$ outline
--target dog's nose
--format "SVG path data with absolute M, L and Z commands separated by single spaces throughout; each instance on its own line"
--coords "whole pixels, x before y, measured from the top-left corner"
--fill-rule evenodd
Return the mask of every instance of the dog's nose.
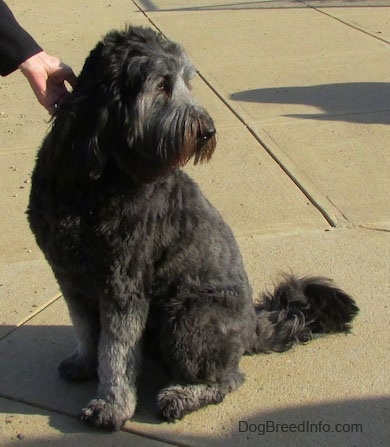
M 199 137 L 199 139 L 204 141 L 205 142 L 209 140 L 216 134 L 216 130 L 215 127 L 209 127 L 205 129 L 201 129 Z

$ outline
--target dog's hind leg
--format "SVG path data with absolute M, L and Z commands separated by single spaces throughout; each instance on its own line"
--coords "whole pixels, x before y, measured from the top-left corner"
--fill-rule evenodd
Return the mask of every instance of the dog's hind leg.
M 158 396 L 158 404 L 161 417 L 167 420 L 180 419 L 186 414 L 209 404 L 215 404 L 223 400 L 226 394 L 238 388 L 244 380 L 244 376 L 239 369 L 239 361 L 244 351 L 243 328 L 247 326 L 254 330 L 255 315 L 252 303 L 247 302 L 241 291 L 227 290 L 217 290 L 211 287 L 200 290 L 182 291 L 166 305 L 163 324 L 159 339 L 162 358 L 171 371 L 174 385 L 169 386 L 161 391 Z
M 208 405 L 220 403 L 228 393 L 238 388 L 245 380 L 244 374 L 238 370 L 232 370 L 226 377 L 221 383 L 180 384 L 172 385 L 161 390 L 158 395 L 157 402 L 161 418 L 168 421 L 173 421 L 181 418 L 187 414 Z

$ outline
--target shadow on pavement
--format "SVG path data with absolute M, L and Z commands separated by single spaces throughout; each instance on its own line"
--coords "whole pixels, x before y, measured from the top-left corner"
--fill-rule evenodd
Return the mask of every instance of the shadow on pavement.
M 370 124 L 390 124 L 390 83 L 383 83 L 360 82 L 354 83 L 331 84 L 307 86 L 298 86 L 252 89 L 234 93 L 230 95 L 230 100 L 253 103 L 292 104 L 299 104 L 311 106 L 320 109 L 322 113 L 296 114 L 287 114 L 282 116 L 297 118 L 348 122 Z
M 257 446 L 264 441 L 267 446 L 286 445 L 292 446 L 335 445 L 351 446 L 358 445 L 384 445 L 389 434 L 388 425 L 390 399 L 386 396 L 297 406 L 252 414 L 241 409 L 237 413 L 236 420 L 227 419 L 223 427 L 216 425 L 215 432 L 223 435 L 198 436 L 194 430 L 194 423 L 180 424 L 180 430 L 159 420 L 155 403 L 156 392 L 166 384 L 167 376 L 157 362 L 147 357 L 140 380 L 138 408 L 134 417 L 135 429 L 128 423 L 126 430 L 139 434 L 141 430 L 148 437 L 183 446 Z M 0 342 L 0 397 L 6 397 L 0 401 L 0 412 L 8 417 L 16 409 L 30 415 L 47 415 L 48 425 L 57 431 L 66 434 L 70 439 L 52 438 L 49 445 L 61 447 L 76 445 L 74 437 L 87 436 L 98 434 L 105 440 L 102 445 L 110 438 L 99 431 L 90 429 L 74 418 L 79 411 L 94 395 L 97 385 L 96 381 L 79 384 L 68 384 L 59 378 L 56 369 L 59 362 L 74 349 L 73 332 L 71 326 L 31 326 L 25 325 L 10 334 Z M 51 438 L 29 440 L 25 438 L 21 445 L 28 447 L 40 447 Z M 28 405 L 15 405 L 17 401 Z M 220 411 L 224 411 L 221 404 Z M 15 444 L 9 443 L 5 447 Z
M 165 433 L 162 426 L 158 433 L 150 430 L 150 438 L 180 446 L 192 446 L 213 447 L 242 446 L 253 447 L 261 445 L 274 446 L 288 445 L 294 447 L 340 445 L 344 447 L 361 446 L 385 446 L 389 436 L 388 425 L 390 398 L 379 397 L 306 406 L 299 406 L 268 412 L 259 413 L 245 417 L 240 417 L 225 428 L 223 437 L 215 435 L 203 436 L 198 436 L 190 430 L 183 429 L 173 434 Z M 97 446 L 116 445 L 120 439 L 117 434 L 111 434 L 88 427 L 72 418 L 67 418 L 55 413 L 51 413 L 50 420 L 50 425 L 61 433 L 66 433 L 66 437 L 61 436 L 30 439 L 26 436 L 19 444 L 25 447 L 41 447 L 47 443 L 53 447 L 72 447 L 76 445 L 88 445 L 94 439 L 93 445 Z M 30 410 L 28 414 L 32 415 L 41 412 L 37 407 L 24 407 Z M 6 403 L 0 411 L 10 416 L 11 412 Z M 15 445 L 15 441 L 11 441 L 3 446 L 10 447 Z M 214 431 L 218 432 L 221 428 L 216 426 Z M 23 426 L 19 431 L 23 434 Z

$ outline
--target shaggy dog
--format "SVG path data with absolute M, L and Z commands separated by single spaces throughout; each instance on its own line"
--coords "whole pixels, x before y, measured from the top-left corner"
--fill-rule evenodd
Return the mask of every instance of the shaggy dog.
M 238 365 L 243 354 L 287 350 L 295 343 L 310 341 L 312 333 L 348 331 L 350 322 L 359 310 L 352 299 L 326 279 L 289 277 L 255 305 L 239 249 L 230 229 L 194 183 L 180 168 L 192 158 L 196 163 L 210 158 L 216 145 L 214 124 L 207 112 L 195 102 L 190 93 L 190 82 L 195 70 L 180 46 L 161 37 L 151 29 L 134 27 L 109 33 L 90 54 L 86 61 L 77 85 L 58 110 L 51 129 L 40 150 L 33 175 L 28 217 L 37 242 L 51 266 L 66 300 L 78 342 L 76 350 L 59 365 L 59 374 L 68 381 L 79 381 L 99 376 L 98 395 L 82 410 L 81 419 L 106 429 L 117 430 L 133 415 L 136 405 L 136 379 L 141 367 L 143 346 L 149 340 L 169 370 L 172 381 L 156 397 L 160 413 L 165 420 L 175 420 L 206 405 L 222 401 L 225 395 L 240 386 L 245 378 Z

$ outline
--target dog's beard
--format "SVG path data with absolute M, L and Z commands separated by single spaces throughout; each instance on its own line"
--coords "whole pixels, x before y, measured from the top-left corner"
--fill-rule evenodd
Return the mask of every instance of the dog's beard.
M 191 106 L 173 107 L 170 113 L 163 117 L 163 121 L 157 124 L 155 135 L 157 157 L 161 160 L 162 163 L 171 166 L 183 166 L 193 158 L 195 164 L 210 159 L 215 148 L 216 144 L 216 140 L 213 122 L 209 116 L 201 109 Z

